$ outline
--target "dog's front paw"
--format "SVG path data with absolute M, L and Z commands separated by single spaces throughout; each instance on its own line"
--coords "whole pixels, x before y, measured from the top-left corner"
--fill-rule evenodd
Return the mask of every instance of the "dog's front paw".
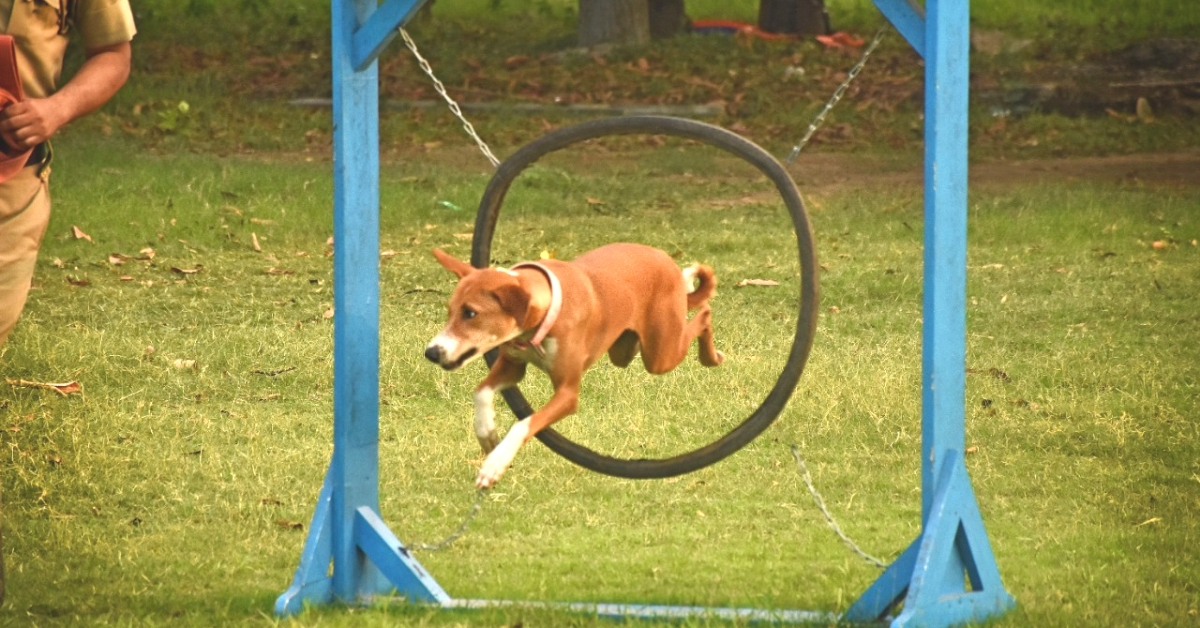
M 489 454 L 499 445 L 500 439 L 497 430 L 493 429 L 485 435 L 481 435 L 477 434 L 477 438 L 484 454 Z
M 498 460 L 495 455 L 489 455 L 485 460 L 479 471 L 476 482 L 477 488 L 483 489 L 490 488 L 496 484 L 507 470 L 509 466 L 509 461 Z

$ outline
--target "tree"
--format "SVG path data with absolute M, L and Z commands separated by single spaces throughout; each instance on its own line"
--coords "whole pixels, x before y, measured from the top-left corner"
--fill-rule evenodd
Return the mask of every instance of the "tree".
M 579 40 L 581 46 L 588 47 L 603 43 L 628 44 L 645 44 L 651 39 L 661 39 L 686 31 L 690 28 L 690 22 L 684 10 L 684 0 L 579 0 Z
M 580 0 L 578 27 L 580 46 L 589 47 L 603 43 L 626 44 L 644 44 L 650 40 L 649 8 L 648 0 Z
M 825 35 L 830 33 L 829 19 L 825 7 L 824 0 L 760 0 L 759 28 L 766 32 L 795 35 Z

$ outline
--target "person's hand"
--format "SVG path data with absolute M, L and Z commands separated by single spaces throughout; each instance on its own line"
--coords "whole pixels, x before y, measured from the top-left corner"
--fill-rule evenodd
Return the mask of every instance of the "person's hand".
M 18 150 L 28 150 L 45 141 L 57 132 L 68 120 L 59 111 L 49 99 L 27 99 L 27 100 L 11 104 L 0 111 L 0 137 L 11 147 Z

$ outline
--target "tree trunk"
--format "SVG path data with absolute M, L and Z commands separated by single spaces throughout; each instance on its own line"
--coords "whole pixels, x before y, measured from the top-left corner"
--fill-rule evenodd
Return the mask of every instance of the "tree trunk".
M 603 43 L 624 44 L 646 44 L 650 39 L 648 0 L 579 0 L 579 37 L 581 46 L 588 47 Z
M 798 35 L 824 35 L 830 32 L 829 18 L 825 9 L 824 0 L 760 0 L 759 29 L 771 33 Z
M 684 0 L 649 0 L 649 23 L 650 35 L 652 39 L 661 39 L 666 38 L 689 31 L 691 26 L 690 20 L 685 11 Z

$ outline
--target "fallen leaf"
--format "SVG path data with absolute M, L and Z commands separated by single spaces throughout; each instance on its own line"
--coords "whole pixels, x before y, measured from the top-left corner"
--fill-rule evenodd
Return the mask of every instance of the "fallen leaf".
M 757 286 L 767 287 L 774 286 L 778 286 L 779 282 L 773 280 L 761 279 L 743 279 L 736 284 L 736 287 Z
M 84 239 L 90 242 L 93 242 L 92 238 L 78 227 L 73 225 L 72 228 L 72 234 L 75 239 Z
M 282 269 L 274 267 L 266 269 L 266 273 L 270 275 L 290 275 L 294 274 L 294 271 L 289 269 Z
M 61 259 L 56 257 L 51 264 L 55 266 L 55 267 L 60 268 L 60 269 L 65 267 L 65 262 Z
M 153 260 L 156 254 L 155 250 L 150 247 L 143 247 L 139 252 L 141 256 L 137 259 L 148 260 Z
M 964 450 L 966 454 L 972 454 L 977 453 L 979 447 L 975 446 L 971 446 L 969 447 L 968 447 Z
M 79 287 L 83 287 L 91 285 L 89 280 L 77 278 L 72 276 L 67 276 L 66 281 L 71 285 Z
M 1155 250 L 1163 250 L 1167 248 L 1168 244 L 1166 241 L 1161 240 L 1157 240 L 1151 243 L 1151 247 Z
M 202 265 L 197 265 L 193 268 L 189 269 L 179 268 L 174 266 L 170 268 L 171 271 L 177 274 L 187 275 L 199 273 L 203 269 Z
M 16 379 L 6 378 L 6 382 L 12 386 L 17 387 L 36 388 L 54 391 L 62 396 L 66 396 L 73 393 L 77 393 L 82 390 L 81 385 L 75 381 L 60 383 L 46 383 L 29 381 L 21 379 Z
M 257 252 L 261 252 L 262 250 L 258 239 L 256 233 L 252 232 L 251 237 L 252 235 L 252 244 L 253 250 Z
M 253 374 L 263 375 L 266 376 L 273 377 L 278 375 L 296 370 L 297 367 L 293 366 L 289 366 L 278 369 L 269 371 L 257 370 L 252 371 Z
M 133 281 L 135 279 L 131 276 L 125 275 L 126 276 L 121 276 L 119 279 L 120 281 L 125 282 Z
M 275 221 L 269 219 L 255 218 L 250 218 L 250 222 L 253 224 L 262 225 L 272 225 Z
M 263 498 L 260 503 L 265 506 L 278 506 L 282 505 L 282 501 L 278 499 L 269 497 L 267 498 Z
M 119 253 L 110 253 L 108 256 L 108 263 L 115 266 L 123 264 L 127 261 L 131 259 L 130 257 Z
M 380 255 L 381 258 L 390 258 L 395 256 L 399 253 L 394 250 L 389 249 L 381 252 Z
M 276 525 L 283 528 L 287 529 L 296 530 L 303 530 L 304 526 L 303 522 L 292 521 L 284 519 L 280 519 L 275 521 Z
M 176 369 L 182 370 L 189 369 L 197 369 L 197 362 L 193 359 L 178 359 L 178 358 L 172 361 L 172 366 Z
M 334 318 L 334 310 L 331 306 L 323 313 L 322 317 L 328 320 Z

